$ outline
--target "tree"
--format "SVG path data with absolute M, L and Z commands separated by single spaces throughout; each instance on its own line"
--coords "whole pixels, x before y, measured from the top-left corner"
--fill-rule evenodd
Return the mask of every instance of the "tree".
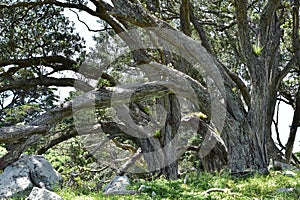
M 155 101 L 157 117 L 162 113 L 166 113 L 164 122 L 159 131 L 158 138 L 152 137 L 144 139 L 129 137 L 142 147 L 144 153 L 155 150 L 157 146 L 167 149 L 162 150 L 158 161 L 166 160 L 166 168 L 162 170 L 169 178 L 177 178 L 175 155 L 176 150 L 170 141 L 176 138 L 182 116 L 178 106 L 178 98 L 190 98 L 207 117 L 206 128 L 217 145 L 214 153 L 224 150 L 228 152 L 213 157 L 226 162 L 233 173 L 240 173 L 249 169 L 267 174 L 267 166 L 270 158 L 283 159 L 271 136 L 271 128 L 277 97 L 282 91 L 283 79 L 292 72 L 299 76 L 299 1 L 283 2 L 275 0 L 249 2 L 245 0 L 207 2 L 203 1 L 194 2 L 186 0 L 178 1 L 128 1 L 112 0 L 113 6 L 101 0 L 69 0 L 65 1 L 47 0 L 43 1 L 19 1 L 2 3 L 0 7 L 4 15 L 12 11 L 38 9 L 42 19 L 47 12 L 40 11 L 40 7 L 67 8 L 76 9 L 97 17 L 124 41 L 131 50 L 132 65 L 143 70 L 148 82 L 139 82 L 138 88 L 123 87 L 104 87 L 96 90 L 85 80 L 71 78 L 57 79 L 42 75 L 42 79 L 31 78 L 30 85 L 59 86 L 68 86 L 73 85 L 89 93 L 47 112 L 21 127 L 5 127 L 1 129 L 1 142 L 15 144 L 15 148 L 6 156 L 1 159 L 0 166 L 3 167 L 17 157 L 26 146 L 37 141 L 41 134 L 51 135 L 51 128 L 63 118 L 71 115 L 75 112 L 93 106 L 94 96 L 97 109 L 111 107 L 111 98 L 118 97 L 113 101 L 120 104 L 126 100 L 126 95 L 131 96 L 129 109 L 134 124 L 149 124 L 149 114 L 142 105 L 146 100 Z M 37 53 L 23 59 L 23 53 L 14 58 L 8 58 L 0 64 L 1 66 L 16 65 L 18 70 L 29 62 L 38 65 L 42 60 L 44 64 L 58 71 L 66 69 L 80 73 L 87 78 L 98 79 L 98 74 L 109 82 L 115 79 L 100 68 L 86 65 L 82 71 L 77 67 L 80 62 L 73 61 L 71 56 L 81 45 L 64 43 L 68 48 L 61 49 L 62 55 L 54 50 L 49 50 L 52 55 Z M 137 126 L 132 127 L 110 122 L 102 122 L 101 129 L 112 138 L 118 134 L 128 137 L 128 131 L 143 134 L 144 130 L 136 131 Z M 157 39 L 158 43 L 153 50 L 139 48 L 144 38 Z M 13 39 L 8 37 L 6 48 L 10 48 L 12 52 L 18 52 L 20 48 L 12 43 Z M 57 39 L 73 38 L 71 29 L 64 29 L 66 34 L 58 34 Z M 9 83 L 3 86 L 3 91 L 18 87 L 23 88 L 18 84 Z M 214 116 L 212 110 L 217 103 L 221 117 L 224 113 L 224 119 Z M 192 60 L 205 67 L 204 72 L 191 65 Z M 163 73 L 161 80 L 155 79 L 153 75 L 158 72 Z M 220 85 L 216 80 L 218 74 L 226 84 Z M 299 120 L 296 113 L 293 128 L 299 126 Z M 145 31 L 132 32 L 132 28 L 141 28 Z M 176 79 L 182 81 L 182 85 L 174 85 Z M 42 49 L 51 48 L 52 44 L 45 44 Z M 23 38 L 13 31 L 12 37 Z M 190 87 L 180 87 L 187 82 Z M 29 45 L 25 52 L 30 52 L 31 47 Z M 191 99 L 190 94 L 195 94 L 195 98 Z M 196 40 L 201 41 L 201 45 L 197 45 Z M 158 108 L 164 108 L 164 112 L 160 112 Z M 21 150 L 11 153 L 16 149 L 21 147 Z M 85 132 L 96 130 L 81 130 Z M 2 32 L 9 34 L 9 30 Z M 290 144 L 294 142 L 292 136 Z M 219 137 L 219 132 L 224 142 Z M 147 64 L 147 69 L 143 68 Z

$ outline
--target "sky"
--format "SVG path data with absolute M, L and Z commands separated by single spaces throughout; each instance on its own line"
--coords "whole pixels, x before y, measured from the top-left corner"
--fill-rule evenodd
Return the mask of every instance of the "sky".
M 291 125 L 293 116 L 293 111 L 292 107 L 284 103 L 280 103 L 279 125 L 279 130 L 282 144 L 285 145 L 287 141 L 289 134 L 290 128 L 289 126 Z M 90 32 L 86 26 L 82 23 L 77 20 L 77 16 L 72 12 L 66 10 L 65 13 L 70 19 L 70 20 L 75 22 L 75 27 L 81 36 L 82 37 L 86 40 L 86 44 L 87 48 L 92 47 L 95 45 L 95 41 L 93 41 L 93 35 L 97 34 L 94 32 Z M 93 17 L 88 14 L 84 12 L 80 12 L 80 19 L 85 22 L 90 28 L 95 30 L 100 29 L 102 28 L 99 23 L 97 23 L 98 18 Z M 62 101 L 68 96 L 69 92 L 70 91 L 74 89 L 70 87 L 66 87 L 68 88 L 63 88 L 59 90 L 59 94 L 61 98 L 61 102 Z M 300 133 L 299 127 L 297 133 L 293 151 L 295 152 L 299 152 L 300 150 L 300 136 L 299 131 Z M 275 136 L 274 125 L 273 128 L 273 136 L 275 143 L 277 143 L 276 134 Z

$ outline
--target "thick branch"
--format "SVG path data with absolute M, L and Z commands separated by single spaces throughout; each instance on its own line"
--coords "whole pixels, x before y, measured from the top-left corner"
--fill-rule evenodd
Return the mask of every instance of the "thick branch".
M 36 154 L 40 155 L 43 154 L 49 149 L 60 143 L 65 141 L 78 135 L 78 134 L 75 128 L 72 129 L 65 132 L 67 133 L 64 133 L 60 136 L 48 142 L 43 146 L 36 151 Z
M 279 6 L 280 4 L 280 0 L 269 0 L 263 9 L 262 14 L 260 19 L 259 32 L 260 30 L 259 39 L 260 40 L 259 42 L 261 46 L 265 46 L 265 45 L 268 41 L 268 39 L 270 35 L 269 30 L 270 25 L 271 27 L 271 23 L 274 19 L 274 16 L 275 12 Z
M 6 84 L 1 84 L 0 92 L 17 89 L 30 88 L 38 85 L 43 86 L 51 86 L 66 87 L 68 86 L 73 87 L 76 81 L 76 87 L 81 90 L 86 91 L 90 91 L 94 88 L 87 83 L 83 81 L 74 79 L 72 78 L 59 78 L 47 77 L 43 76 L 36 78 L 32 79 L 18 80 L 13 80 Z
M 185 35 L 191 36 L 190 18 L 190 4 L 189 0 L 182 0 L 182 2 L 180 8 L 180 21 L 181 29 Z
M 235 0 L 235 4 L 236 16 L 238 28 L 239 42 L 240 40 L 241 49 L 243 57 L 245 60 L 249 69 L 251 75 L 255 75 L 255 69 L 252 63 L 256 60 L 255 55 L 254 57 L 253 52 L 250 37 L 250 30 L 247 13 L 247 9 L 248 1 L 246 0 Z
M 0 143 L 16 143 L 34 134 L 44 134 L 48 132 L 48 127 L 41 125 L 37 126 L 25 125 L 24 126 L 20 126 L 6 127 L 0 128 Z
M 82 10 L 92 15 L 95 15 L 95 11 L 94 11 L 88 7 L 82 4 L 78 4 L 63 2 L 58 1 L 54 0 L 43 0 L 45 1 L 29 2 L 19 2 L 11 4 L 0 4 L 0 9 L 12 9 L 20 7 L 33 7 L 45 5 L 54 5 L 67 8 L 73 8 L 77 9 Z
M 12 75 L 18 71 L 19 70 L 23 68 L 34 66 L 45 65 L 50 65 L 52 69 L 56 71 L 69 70 L 75 70 L 78 68 L 76 67 L 78 63 L 76 61 L 66 58 L 62 56 L 47 56 L 45 57 L 37 57 L 25 59 L 14 60 L 0 61 L 0 67 L 4 67 L 10 65 L 16 65 L 18 66 L 11 67 L 6 71 L 8 72 L 1 73 L 0 76 L 2 76 L 7 77 Z

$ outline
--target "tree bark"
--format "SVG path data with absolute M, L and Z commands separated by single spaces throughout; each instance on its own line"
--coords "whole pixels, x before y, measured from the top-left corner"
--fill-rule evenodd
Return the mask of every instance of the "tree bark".
M 286 144 L 286 150 L 285 154 L 286 162 L 289 163 L 291 162 L 292 153 L 296 135 L 297 131 L 297 129 L 300 125 L 300 88 L 298 88 L 298 91 L 296 95 L 295 103 L 296 105 L 293 118 L 292 124 L 290 128 L 290 132 L 288 140 Z
M 165 176 L 168 179 L 178 179 L 178 163 L 177 161 L 178 157 L 177 153 L 178 143 L 177 144 L 178 130 L 181 119 L 180 106 L 176 96 L 174 94 L 170 94 L 165 97 L 159 98 L 157 101 L 158 110 L 157 111 L 157 116 L 164 113 L 166 114 L 166 118 L 162 128 L 154 131 L 156 132 L 152 134 L 151 132 L 152 136 L 136 138 L 136 141 L 142 149 L 147 166 L 150 172 L 158 172 Z M 159 110 L 163 107 L 164 111 Z M 135 119 L 139 121 L 141 119 Z M 162 117 L 161 115 L 157 117 Z M 161 105 L 162 107 L 158 106 Z

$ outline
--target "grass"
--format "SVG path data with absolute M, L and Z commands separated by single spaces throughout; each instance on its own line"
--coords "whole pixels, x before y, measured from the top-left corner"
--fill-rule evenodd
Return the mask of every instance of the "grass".
M 235 178 L 226 173 L 211 175 L 213 174 L 203 173 L 198 175 L 190 174 L 185 185 L 183 184 L 183 180 L 181 179 L 173 181 L 168 181 L 164 179 L 160 179 L 153 181 L 142 181 L 133 182 L 129 189 L 138 189 L 142 185 L 151 186 L 151 189 L 145 190 L 142 194 L 136 195 L 123 195 L 105 196 L 101 191 L 97 192 L 91 192 L 83 187 L 75 189 L 70 188 L 65 188 L 55 191 L 66 200 L 98 200 L 102 199 L 115 200 L 126 199 L 130 200 L 153 199 L 186 199 L 190 200 L 197 199 L 236 200 L 234 199 L 249 200 L 258 199 L 263 200 L 272 199 L 285 200 L 300 199 L 300 171 L 296 171 L 297 177 L 289 177 L 284 175 L 279 172 L 271 172 L 270 175 L 264 176 L 260 175 L 256 175 L 246 178 Z M 214 192 L 207 194 L 203 193 L 211 188 L 217 188 L 228 189 L 224 192 Z M 275 192 L 279 188 L 296 188 L 294 191 L 285 193 Z M 153 191 L 156 192 L 154 196 L 152 195 Z

